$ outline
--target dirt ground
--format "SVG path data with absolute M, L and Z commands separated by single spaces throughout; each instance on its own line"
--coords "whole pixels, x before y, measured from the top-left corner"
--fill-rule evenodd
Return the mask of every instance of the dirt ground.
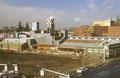
M 32 77 L 33 78 L 32 76 L 37 75 L 37 71 L 38 71 L 36 67 L 36 65 L 40 65 L 40 67 L 42 67 L 53 70 L 64 73 L 66 73 L 74 69 L 75 68 L 81 67 L 80 66 L 81 64 L 80 59 L 73 59 L 68 57 L 58 56 L 49 55 L 41 54 L 27 54 L 29 53 L 25 54 L 22 54 L 10 52 L 4 52 L 0 51 L 0 63 L 5 63 L 10 64 L 15 63 L 19 64 L 19 66 L 20 72 L 26 74 L 24 75 L 28 75 Z M 49 78 L 49 77 L 52 78 L 49 76 L 52 76 L 52 74 L 47 72 L 47 75 L 45 72 L 46 77 Z

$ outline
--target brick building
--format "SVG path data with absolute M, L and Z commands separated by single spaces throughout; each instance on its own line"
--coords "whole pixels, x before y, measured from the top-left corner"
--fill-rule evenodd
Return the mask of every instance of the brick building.
M 108 32 L 108 26 L 93 26 L 94 32 L 93 36 L 106 36 L 106 35 Z
M 94 31 L 94 35 L 93 36 L 107 37 L 120 37 L 120 26 L 114 26 L 110 27 L 106 26 L 95 26 L 93 27 Z
M 114 27 L 109 27 L 108 30 L 107 36 L 112 37 L 120 37 L 120 26 L 112 26 Z
M 78 26 L 80 27 L 75 27 L 73 30 L 73 35 L 76 36 L 81 36 L 86 37 L 87 36 L 91 36 L 91 35 L 93 32 L 93 27 L 91 26 Z

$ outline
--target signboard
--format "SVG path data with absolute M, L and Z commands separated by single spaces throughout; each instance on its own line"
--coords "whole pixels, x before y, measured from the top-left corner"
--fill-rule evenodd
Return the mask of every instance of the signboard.
M 40 76 L 44 76 L 44 70 L 40 70 Z

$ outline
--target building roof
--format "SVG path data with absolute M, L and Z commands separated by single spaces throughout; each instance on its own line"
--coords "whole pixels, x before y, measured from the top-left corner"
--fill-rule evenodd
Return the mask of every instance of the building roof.
M 6 44 L 8 43 L 12 43 L 15 44 L 13 43 L 18 44 L 23 44 L 27 42 L 27 40 L 25 39 L 13 38 L 7 38 L 2 41 L 0 43 L 6 43 Z
M 103 41 L 93 40 L 72 40 L 68 39 L 66 40 L 65 40 L 63 44 L 60 45 L 60 47 L 83 47 L 81 48 L 86 47 L 98 47 L 102 42 Z
M 52 47 L 52 45 L 46 44 L 37 44 L 32 46 L 43 47 Z
M 101 41 L 95 40 L 78 40 L 74 39 L 70 40 L 72 39 L 68 39 L 64 41 L 69 43 L 73 42 L 74 43 L 101 43 Z

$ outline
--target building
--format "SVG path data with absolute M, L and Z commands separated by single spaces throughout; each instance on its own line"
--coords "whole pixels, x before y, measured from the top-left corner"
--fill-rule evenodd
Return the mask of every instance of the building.
M 86 37 L 90 36 L 88 37 L 92 36 L 93 31 L 93 27 L 91 26 L 77 26 L 79 27 L 74 27 L 73 32 L 72 36 L 73 35 L 76 36 L 81 36 Z
M 27 40 L 26 39 L 12 38 L 8 38 L 4 39 L 4 40 L 0 42 L 0 49 L 3 50 L 9 50 L 18 51 L 29 50 L 29 46 Z
M 108 28 L 110 27 L 107 26 L 93 26 L 93 28 L 94 32 L 92 36 L 93 36 L 104 37 L 102 36 L 107 37 L 108 32 Z
M 113 22 L 112 18 L 108 18 L 110 19 L 104 20 L 94 21 L 93 24 L 93 26 L 108 26 L 109 27 L 114 25 L 114 20 Z
M 64 30 L 62 30 L 58 32 L 53 35 L 54 34 L 43 32 L 45 31 L 41 31 L 40 33 L 31 32 L 31 37 L 35 39 L 37 43 L 38 44 L 32 46 L 36 47 L 37 50 L 47 50 L 53 48 L 54 46 L 58 46 L 59 45 L 63 42 L 65 41 L 63 40 L 65 40 L 67 36 L 66 35 L 67 32 Z
M 94 32 L 93 36 L 106 37 L 120 37 L 120 26 L 114 26 L 110 27 L 106 26 L 95 26 L 93 27 L 94 31 Z
M 84 40 L 70 39 L 66 39 L 68 40 L 64 40 L 66 41 L 60 45 L 58 49 L 58 50 L 68 52 L 73 52 L 77 53 L 75 52 L 82 54 L 80 53 L 85 53 L 94 52 L 94 49 L 96 49 L 98 50 L 95 50 L 97 54 L 98 53 L 104 53 L 104 49 L 103 51 L 104 47 L 104 46 L 99 45 L 103 42 L 102 41 L 94 40 Z M 100 50 L 99 51 L 99 49 L 100 49 Z
M 116 40 L 111 38 L 112 39 L 108 38 L 102 38 L 102 36 L 100 40 L 99 38 L 101 37 L 96 38 L 98 37 L 90 37 L 92 38 L 81 37 L 83 38 L 76 36 L 77 37 L 73 36 L 74 37 L 70 36 L 72 37 L 68 37 L 67 41 L 66 39 L 62 44 L 59 45 L 57 50 L 60 52 L 63 52 L 70 55 L 81 58 L 83 61 L 84 59 L 84 64 L 89 65 L 87 64 L 92 64 L 90 65 L 95 64 L 93 65 L 99 64 L 105 62 L 106 57 L 107 58 L 116 57 L 120 56 L 120 40 L 116 38 Z
M 84 63 L 85 65 L 92 64 L 96 65 L 97 64 L 103 63 L 105 59 L 106 56 L 107 58 L 107 52 L 109 51 L 105 50 L 105 46 L 101 44 L 103 44 L 103 41 L 95 40 L 86 40 L 72 39 L 68 39 L 66 40 L 65 41 L 65 42 L 61 44 L 58 48 L 58 51 L 61 52 L 67 53 L 72 55 L 72 58 L 74 56 L 75 57 L 79 57 L 80 60 L 84 61 Z
M 38 31 L 39 29 L 39 22 L 32 22 L 32 30 L 34 31 Z
M 77 27 L 79 26 L 75 27 L 74 26 L 73 33 L 71 35 L 75 36 L 90 37 L 120 37 L 120 30 L 119 32 L 120 28 L 120 24 L 119 26 L 120 20 L 118 17 L 116 21 L 115 21 L 110 18 L 107 20 L 95 21 L 93 22 L 93 26 L 81 26 Z
M 111 37 L 120 37 L 120 26 L 112 26 L 114 27 L 109 27 L 108 29 L 108 33 L 105 34 L 106 36 Z
M 110 59 L 112 57 L 119 57 L 120 55 L 120 41 L 113 41 L 109 42 L 109 55 Z
M 31 24 L 33 25 L 33 29 L 30 33 L 31 37 L 32 38 L 36 40 L 37 44 L 31 46 L 36 47 L 37 50 L 47 50 L 53 48 L 53 47 L 58 45 L 64 41 L 66 39 L 67 35 L 66 32 L 67 34 L 66 30 L 55 30 L 55 24 L 54 23 L 55 19 L 51 16 L 47 19 L 47 23 L 48 27 L 47 28 L 43 30 L 39 30 L 39 32 L 37 32 L 37 28 L 36 30 L 37 24 L 35 23 Z

